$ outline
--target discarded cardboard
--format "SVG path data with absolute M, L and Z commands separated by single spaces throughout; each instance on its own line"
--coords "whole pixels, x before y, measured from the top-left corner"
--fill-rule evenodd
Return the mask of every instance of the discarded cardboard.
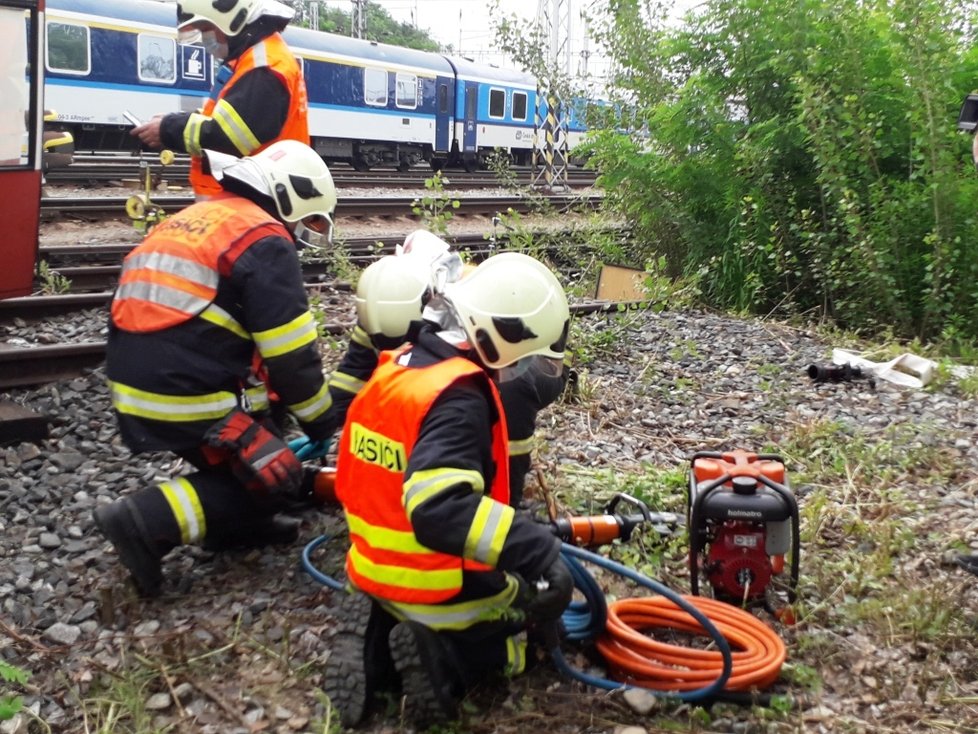
M 595 299 L 599 300 L 632 301 L 641 300 L 647 297 L 645 286 L 645 280 L 647 273 L 643 270 L 617 265 L 603 265 L 599 273 L 595 293 Z

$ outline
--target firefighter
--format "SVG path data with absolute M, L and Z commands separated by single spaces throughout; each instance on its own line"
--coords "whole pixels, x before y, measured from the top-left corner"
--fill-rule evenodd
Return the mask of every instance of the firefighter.
M 451 251 L 448 244 L 430 232 L 417 230 L 406 237 L 403 245 L 397 247 L 395 256 L 387 256 L 366 267 L 358 282 L 355 299 L 358 318 L 346 353 L 330 377 L 333 418 L 337 426 L 342 426 L 350 402 L 375 369 L 380 351 L 395 348 L 405 342 L 420 324 L 425 306 L 446 284 L 462 278 L 466 269 L 457 253 Z M 563 366 L 545 362 L 536 364 L 518 377 L 499 386 L 508 428 L 510 472 L 510 501 L 515 508 L 520 506 L 531 456 L 537 413 L 560 397 L 566 384 L 567 371 Z
M 191 155 L 190 181 L 197 197 L 212 196 L 221 193 L 220 184 L 206 171 L 202 150 L 209 149 L 239 156 L 247 156 L 263 150 L 275 141 L 289 139 L 309 144 L 307 94 L 300 64 L 280 35 L 294 15 L 293 9 L 275 0 L 180 0 L 177 5 L 178 39 L 181 44 L 200 44 L 214 57 L 224 62 L 216 73 L 210 96 L 200 111 L 159 115 L 132 130 L 131 134 L 152 150 L 163 148 L 185 152 Z
M 279 142 L 253 157 L 239 158 L 205 150 L 211 169 L 222 182 L 225 194 L 194 204 L 162 222 L 126 257 L 111 307 L 106 370 L 123 443 L 134 453 L 170 450 L 198 470 L 137 492 L 95 510 L 96 525 L 114 546 L 141 593 L 156 596 L 162 584 L 161 558 L 180 544 L 200 543 L 215 549 L 293 542 L 297 536 L 297 521 L 277 513 L 299 490 L 302 466 L 281 438 L 271 404 L 287 409 L 312 441 L 327 437 L 331 428 L 327 418 L 331 402 L 319 354 L 317 329 L 303 286 L 296 246 L 328 243 L 337 198 L 328 167 L 314 150 L 292 140 Z
M 526 254 L 506 253 L 487 258 L 471 275 L 444 287 L 437 323 L 423 322 L 413 343 L 382 353 L 376 370 L 351 403 L 339 445 L 336 490 L 346 516 L 351 544 L 345 567 L 354 592 L 342 601 L 323 686 L 347 727 L 359 723 L 374 692 L 398 676 L 408 715 L 418 727 L 455 717 L 461 693 L 492 670 L 517 675 L 526 664 L 525 632 L 529 626 L 552 627 L 570 601 L 573 583 L 554 534 L 510 506 L 506 419 L 496 386 L 513 378 L 537 361 L 561 362 L 569 324 L 567 300 L 554 274 Z

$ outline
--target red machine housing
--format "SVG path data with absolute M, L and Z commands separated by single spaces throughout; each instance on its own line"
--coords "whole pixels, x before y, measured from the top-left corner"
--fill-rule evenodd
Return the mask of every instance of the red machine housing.
M 699 594 L 699 578 L 704 575 L 717 598 L 737 603 L 766 601 L 772 580 L 784 574 L 786 557 L 790 558 L 790 576 L 788 580 L 789 603 L 794 601 L 798 577 L 799 545 L 799 521 L 797 503 L 787 484 L 783 460 L 775 455 L 760 455 L 742 450 L 726 452 L 699 452 L 693 456 L 689 479 L 688 525 L 690 540 L 690 569 L 692 594 Z

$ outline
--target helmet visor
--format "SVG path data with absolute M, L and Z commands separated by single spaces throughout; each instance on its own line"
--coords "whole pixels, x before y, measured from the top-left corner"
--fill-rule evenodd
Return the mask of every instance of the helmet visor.
M 332 237 L 333 223 L 327 215 L 316 214 L 305 218 L 299 221 L 296 227 L 296 240 L 300 247 L 309 247 L 315 249 L 322 249 L 332 245 Z
M 562 360 L 539 355 L 532 355 L 522 358 L 510 365 L 499 369 L 497 373 L 497 383 L 503 383 L 525 377 L 531 379 L 538 377 L 544 377 L 553 379 L 559 377 L 563 371 L 563 364 Z

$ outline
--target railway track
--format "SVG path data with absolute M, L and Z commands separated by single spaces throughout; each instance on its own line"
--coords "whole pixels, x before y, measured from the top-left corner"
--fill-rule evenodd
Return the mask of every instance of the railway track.
M 150 153 L 96 153 L 90 154 L 76 153 L 72 164 L 63 168 L 50 170 L 45 179 L 51 183 L 68 183 L 91 184 L 125 180 L 142 180 L 148 167 L 154 180 L 188 186 L 190 164 L 187 156 L 179 154 L 171 165 L 161 165 L 156 154 Z M 331 170 L 334 182 L 339 187 L 383 187 L 392 188 L 423 187 L 425 179 L 434 175 L 428 166 L 417 166 L 407 171 L 378 169 L 364 172 L 341 165 L 332 165 Z M 447 170 L 442 174 L 452 185 L 473 188 L 495 188 L 501 185 L 500 179 L 496 172 L 488 170 L 473 172 Z M 568 184 L 573 187 L 584 187 L 594 185 L 595 172 L 571 167 L 568 171 Z M 530 167 L 513 167 L 509 170 L 516 182 L 525 185 L 533 183 L 537 173 Z
M 510 209 L 523 214 L 539 209 L 544 200 L 554 209 L 563 210 L 583 206 L 595 207 L 602 197 L 564 194 L 550 194 L 532 198 L 519 196 L 481 197 L 459 197 L 460 207 L 452 211 L 457 215 L 468 216 L 490 216 Z M 41 217 L 48 219 L 69 214 L 105 216 L 124 216 L 126 202 L 130 196 L 46 196 L 41 199 Z M 336 216 L 351 218 L 416 216 L 412 209 L 419 197 L 410 196 L 406 197 L 342 197 L 337 205 Z M 154 196 L 152 201 L 166 212 L 173 213 L 193 203 L 193 197 L 187 195 L 173 196 Z
M 104 361 L 106 342 L 101 340 L 71 344 L 23 347 L 0 344 L 0 390 L 28 386 L 35 386 L 72 378 L 101 365 Z M 654 304 L 648 301 L 587 301 L 570 305 L 571 312 L 579 316 L 597 313 L 616 312 L 626 308 L 647 308 Z M 325 324 L 325 332 L 336 335 L 348 334 L 354 324 L 338 323 Z

